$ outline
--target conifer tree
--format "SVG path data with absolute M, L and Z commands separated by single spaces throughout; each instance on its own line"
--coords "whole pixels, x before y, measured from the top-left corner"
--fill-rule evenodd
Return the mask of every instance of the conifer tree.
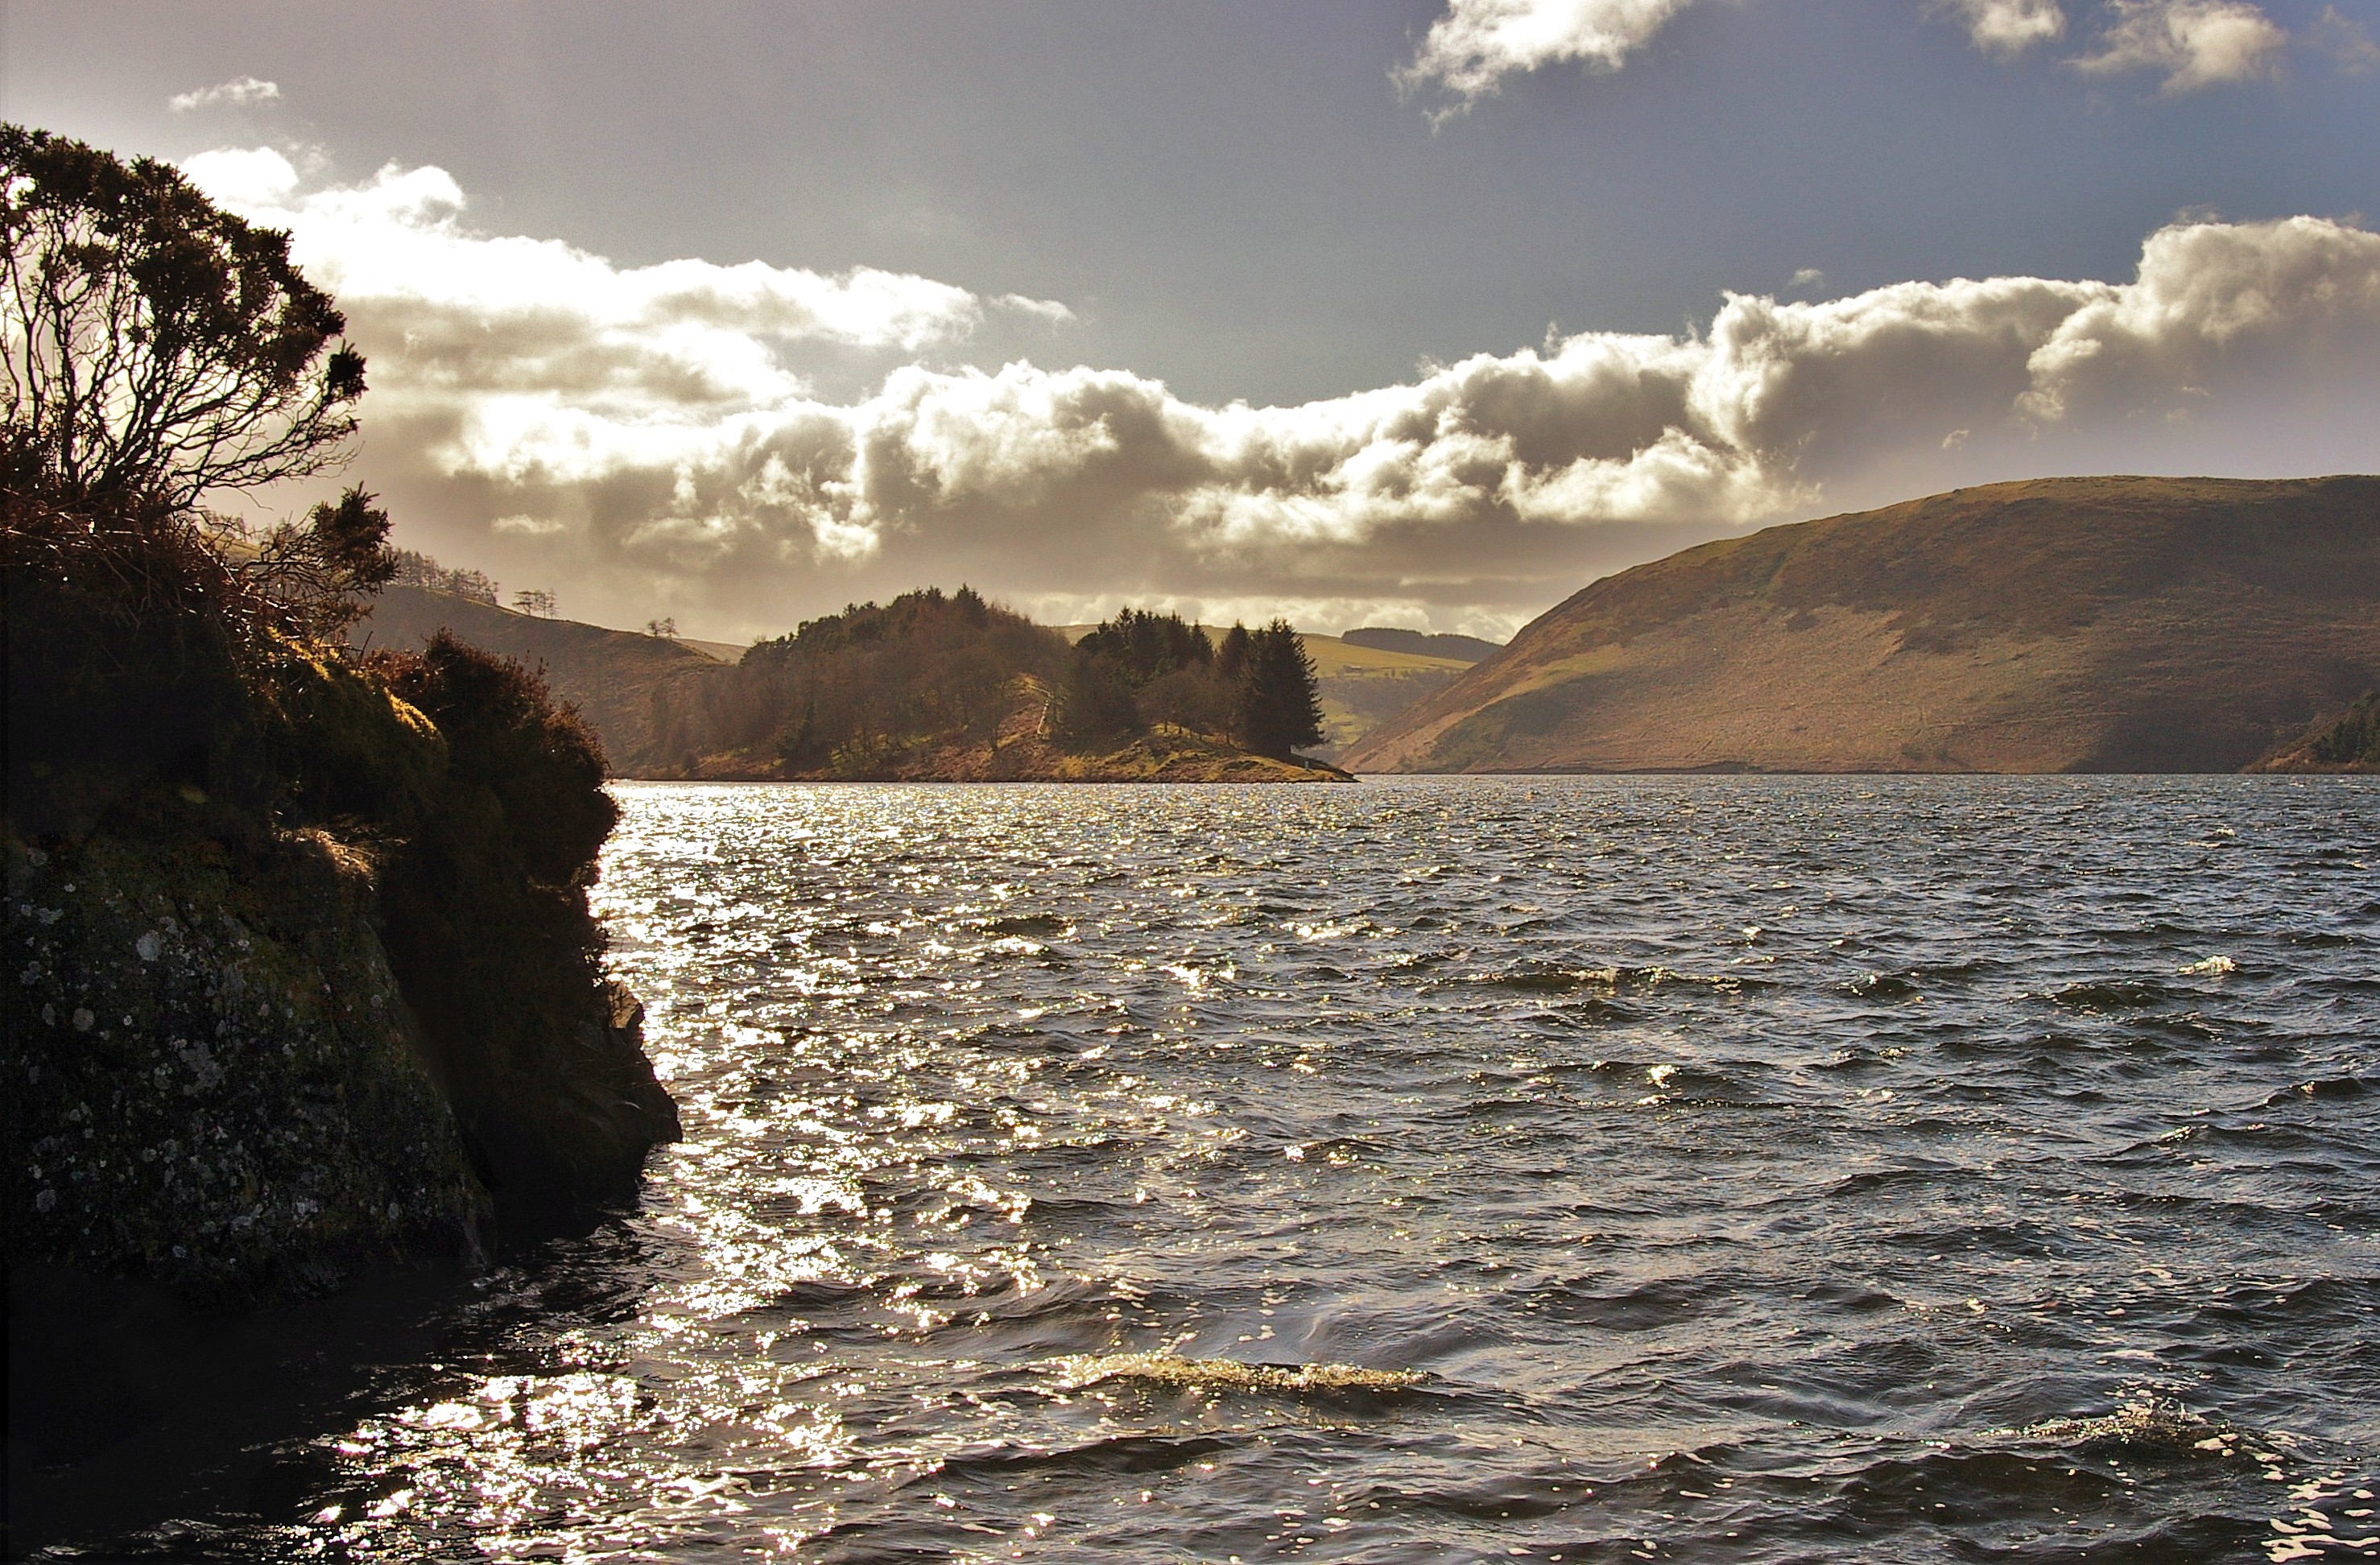
M 1296 747 L 1319 744 L 1323 738 L 1318 690 L 1314 665 L 1294 628 L 1279 618 L 1262 629 L 1249 634 L 1240 690 L 1240 739 L 1248 750 L 1277 758 L 1289 759 Z
M 1245 675 L 1249 659 L 1252 637 L 1244 624 L 1235 622 L 1230 631 L 1226 633 L 1217 651 L 1215 664 L 1217 675 L 1236 689 Z

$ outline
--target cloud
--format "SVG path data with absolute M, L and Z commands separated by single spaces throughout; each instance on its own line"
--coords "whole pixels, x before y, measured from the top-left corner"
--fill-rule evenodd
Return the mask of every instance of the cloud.
M 293 258 L 338 297 L 395 412 L 470 406 L 480 424 L 501 429 L 563 413 L 638 428 L 660 412 L 669 419 L 778 406 L 805 389 L 787 354 L 803 345 L 915 352 L 965 339 L 991 309 L 1017 311 L 1054 322 L 1072 318 L 1064 305 L 1008 296 L 988 301 L 957 285 L 866 267 L 835 275 L 751 261 L 734 266 L 685 259 L 629 269 L 561 241 L 485 235 L 465 225 L 466 196 L 444 169 L 383 167 L 368 182 L 300 193 L 298 171 L 278 151 L 212 151 L 186 161 L 187 175 L 226 207 L 293 233 Z
M 1695 0 L 1449 0 L 1447 10 L 1433 22 L 1412 61 L 1393 74 L 1400 90 L 1409 92 L 1434 86 L 1455 100 L 1439 119 L 1499 91 L 1505 77 L 1572 62 L 1601 72 L 1616 72 Z M 2067 62 L 2085 75 L 2161 72 L 2167 95 L 2273 77 L 2280 67 L 2289 35 L 2251 0 L 2107 0 L 2109 18 L 2094 51 Z M 2070 18 L 2062 0 L 1934 0 L 1929 9 L 1955 19 L 1978 51 L 2010 59 L 2065 36 Z M 2380 50 L 2360 26 L 2328 6 L 2308 38 L 2313 46 L 2333 55 L 2349 74 L 2362 74 L 2380 63 Z
M 1694 0 L 1452 0 L 1446 14 L 1433 22 L 1413 62 L 1396 75 L 1400 86 L 1410 91 L 1433 83 L 1465 102 L 1494 93 L 1506 75 L 1529 72 L 1553 63 L 1580 62 L 1602 71 L 1615 71 Z
M 996 302 L 932 280 L 864 270 L 838 275 L 686 260 L 626 269 L 559 242 L 481 235 L 463 226 L 464 195 L 442 170 L 386 168 L 363 184 L 308 191 L 278 154 L 245 152 L 191 160 L 192 176 L 247 213 L 292 227 L 298 261 L 336 292 L 371 366 L 361 479 L 389 492 L 409 545 L 565 589 L 574 610 L 634 625 L 663 610 L 725 633 L 780 628 L 850 599 L 963 580 L 1068 618 L 1135 600 L 1229 614 L 1277 603 L 1324 625 L 1381 618 L 1505 630 L 1583 578 L 1730 528 L 1799 514 L 1882 486 L 1899 493 L 2039 470 L 2045 441 L 2225 417 L 2270 378 L 2314 388 L 2368 386 L 2380 358 L 2380 234 L 2328 219 L 2179 223 L 2149 236 L 2129 282 L 2006 277 L 1898 284 L 1829 300 L 1729 294 L 1706 328 L 1677 334 L 1585 333 L 1427 368 L 1405 382 L 1287 406 L 1198 404 L 1128 369 L 920 362 L 922 348 L 950 349 Z M 821 342 L 904 356 L 849 400 L 822 399 L 783 360 L 792 348 Z
M 220 106 L 247 107 L 280 101 L 282 94 L 277 83 L 250 77 L 244 78 L 175 95 L 168 100 L 168 109 L 176 114 Z
M 1945 7 L 1965 29 L 1973 43 L 1983 52 L 2010 58 L 2063 35 L 2068 20 L 2059 0 L 1949 0 Z
M 2242 0 L 2109 0 L 2112 19 L 2100 39 L 2097 53 L 2076 57 L 2069 63 L 2086 75 L 2110 75 L 2148 70 L 2165 75 L 2160 92 L 2169 96 L 2209 87 L 2272 78 L 2279 70 L 2289 35 L 2258 6 Z
M 2357 78 L 2368 76 L 2380 67 L 2380 44 L 2375 44 L 2368 30 L 2362 24 L 2341 14 L 2334 6 L 2326 6 L 2306 35 L 2306 42 L 2319 52 L 2329 55 L 2342 74 Z

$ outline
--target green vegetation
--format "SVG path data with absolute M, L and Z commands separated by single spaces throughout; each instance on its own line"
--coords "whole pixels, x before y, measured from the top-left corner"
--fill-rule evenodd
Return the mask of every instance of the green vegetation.
M 1235 624 L 1217 649 L 1203 628 L 1176 616 L 1127 609 L 1077 640 L 1054 713 L 1056 732 L 1080 748 L 1166 725 L 1225 740 L 1257 755 L 1288 761 L 1296 749 L 1319 744 L 1324 734 L 1314 666 L 1296 634 L 1283 620 L 1254 632 Z
M 1311 667 L 1285 623 L 1255 632 L 1236 628 L 1219 652 L 1204 630 L 1175 616 L 1126 610 L 1069 649 L 1065 637 L 962 588 L 950 595 L 932 588 L 806 623 L 793 635 L 754 645 L 738 662 L 653 685 L 649 730 L 662 774 L 864 780 L 1292 780 L 1314 771 L 1291 752 L 1320 737 Z
M 394 569 L 389 585 L 449 595 L 494 608 L 500 601 L 498 584 L 480 571 L 467 569 L 448 569 L 425 553 L 404 550 L 392 550 L 389 554 Z
M 676 1134 L 675 1112 L 638 1049 L 635 1001 L 603 978 L 585 894 L 612 815 L 599 745 L 528 673 L 451 641 L 351 661 L 344 633 L 395 571 L 385 513 L 359 490 L 254 537 L 201 507 L 215 491 L 322 470 L 351 432 L 363 361 L 337 341 L 339 313 L 286 263 L 286 239 L 216 212 L 164 165 L 116 161 L 63 140 L 0 127 L 1 306 L 10 321 L 0 444 L 0 581 L 7 661 L 6 937 L 21 961 L 0 1039 L 6 1103 L 5 1231 L 8 1259 L 148 1275 L 195 1296 L 249 1299 L 330 1285 L 358 1260 L 479 1249 L 490 1202 L 508 1238 L 565 1222 L 627 1189 L 649 1146 Z
M 1473 637 L 1445 633 L 1433 634 L 1391 627 L 1363 627 L 1344 632 L 1339 639 L 1350 645 L 1467 664 L 1484 662 L 1502 650 L 1501 645 Z
M 2380 766 L 2380 693 L 2367 693 L 2339 718 L 2316 734 L 2308 746 L 2314 759 L 2326 764 Z
M 756 644 L 738 663 L 656 694 L 655 750 L 690 773 L 714 755 L 787 776 L 860 777 L 885 775 L 907 759 L 950 746 L 989 741 L 1015 703 L 1019 681 L 1052 682 L 1066 658 L 1063 639 L 964 588 L 950 595 L 933 588 L 805 623 L 793 635 Z
M 351 409 L 365 389 L 363 358 L 338 338 L 345 321 L 328 296 L 307 282 L 288 260 L 288 237 L 220 212 L 169 165 L 144 158 L 130 162 L 43 131 L 0 125 L 0 168 L 6 170 L 5 247 L 0 247 L 0 297 L 7 306 L 6 456 L 11 482 L 100 503 L 187 514 L 208 491 L 240 491 L 335 467 L 356 426 Z
M 2322 720 L 2296 739 L 2256 763 L 2251 770 L 2258 771 L 2309 772 L 2380 772 L 2380 690 L 2365 693 L 2337 716 Z

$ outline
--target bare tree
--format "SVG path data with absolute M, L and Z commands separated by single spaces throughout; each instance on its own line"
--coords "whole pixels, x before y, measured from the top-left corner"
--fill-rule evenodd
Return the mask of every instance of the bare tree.
M 557 611 L 555 595 L 551 591 L 540 589 L 521 589 L 515 594 L 513 606 L 516 612 L 537 617 L 553 617 Z
M 11 488 L 39 487 L 71 503 L 139 497 L 176 514 L 213 489 L 240 491 L 330 469 L 345 458 L 364 382 L 364 359 L 340 338 L 346 322 L 328 295 L 307 282 L 288 259 L 289 236 L 221 212 L 176 170 L 150 158 L 129 161 L 46 131 L 0 125 L 0 432 Z

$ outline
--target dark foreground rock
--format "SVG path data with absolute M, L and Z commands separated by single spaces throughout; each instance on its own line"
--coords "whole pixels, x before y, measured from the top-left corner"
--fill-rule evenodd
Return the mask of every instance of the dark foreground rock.
M 52 584 L 12 576 L 7 590 L 8 795 L 6 932 L 11 952 L 0 1047 L 6 1109 L 5 1235 L 8 1260 L 149 1280 L 196 1304 L 253 1304 L 332 1290 L 359 1264 L 470 1262 L 494 1247 L 582 1225 L 632 1195 L 647 1151 L 677 1134 L 676 1111 L 642 1053 L 637 1002 L 601 972 L 602 934 L 586 906 L 599 849 L 615 817 L 593 736 L 526 672 L 449 642 L 360 669 L 285 640 L 243 646 L 203 613 L 124 613 Z
M 180 1512 L 265 1508 L 304 1486 L 272 1466 L 273 1443 L 309 1437 L 391 1356 L 384 1333 L 419 1330 L 438 1296 L 498 1252 L 593 1223 L 633 1196 L 648 1152 L 679 1134 L 675 1109 L 642 1050 L 637 1001 L 601 971 L 602 935 L 586 904 L 599 848 L 615 819 L 594 738 L 526 672 L 449 642 L 362 668 L 284 638 L 242 642 L 203 613 L 121 608 L 13 573 L 6 583 L 8 770 L 0 998 L 0 1227 L 10 1277 L 7 1552 L 140 1527 Z
M 169 846 L 101 837 L 47 850 L 8 842 L 6 934 L 14 979 L 6 1039 L 8 1254 L 98 1272 L 139 1272 L 193 1300 L 251 1298 L 325 1291 L 359 1262 L 478 1256 L 490 1241 L 491 1205 L 422 1055 L 425 1046 L 369 921 L 373 889 L 366 867 L 326 834 L 293 834 L 237 851 L 205 839 Z

